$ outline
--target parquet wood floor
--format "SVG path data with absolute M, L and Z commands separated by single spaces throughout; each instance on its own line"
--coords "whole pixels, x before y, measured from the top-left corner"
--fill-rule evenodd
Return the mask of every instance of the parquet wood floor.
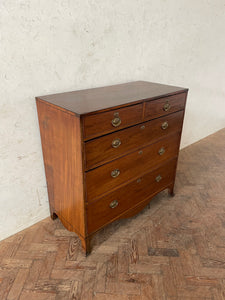
M 175 190 L 176 195 L 172 198 L 163 192 L 152 200 L 150 206 L 133 218 L 118 221 L 110 225 L 96 235 L 93 240 L 93 252 L 86 258 L 82 252 L 80 242 L 76 235 L 64 229 L 59 220 L 53 221 L 49 218 L 5 240 L 0 243 L 0 299 L 41 300 L 63 299 L 100 300 L 145 300 L 149 299 L 176 300 L 200 300 L 207 299 L 216 300 L 225 299 L 225 129 L 214 134 L 182 150 L 179 159 Z

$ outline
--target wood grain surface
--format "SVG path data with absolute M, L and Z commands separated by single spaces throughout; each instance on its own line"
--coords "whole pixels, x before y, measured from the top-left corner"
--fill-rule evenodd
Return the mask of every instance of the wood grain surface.
M 133 105 L 128 107 L 111 110 L 110 112 L 105 112 L 97 114 L 84 116 L 83 119 L 83 123 L 84 139 L 89 139 L 111 132 L 139 123 L 142 121 L 143 109 L 143 104 Z M 116 127 L 112 125 L 112 121 L 116 118 L 119 118 L 121 124 Z
M 171 113 L 182 110 L 185 108 L 185 103 L 187 94 L 186 93 L 182 93 L 160 99 L 152 101 L 149 101 L 145 103 L 144 119 L 146 120 L 155 118 L 163 116 L 169 114 L 167 113 Z M 168 105 L 167 107 L 165 106 Z
M 146 122 L 142 124 L 130 127 L 117 132 L 112 133 L 89 141 L 85 143 L 86 170 L 96 167 L 120 156 L 130 152 L 143 146 L 149 144 L 174 132 L 180 132 L 182 128 L 183 121 L 184 111 L 181 111 L 153 120 Z M 120 139 L 121 145 L 117 148 L 112 148 L 112 142 L 116 139 Z M 162 129 L 162 125 L 164 122 L 168 122 L 168 128 L 164 130 Z
M 156 98 L 169 95 L 188 91 L 188 89 L 184 88 L 166 85 L 157 83 L 153 83 L 144 81 L 135 81 L 137 82 L 132 82 L 97 88 L 88 89 L 76 91 L 44 96 L 39 96 L 38 98 L 48 102 L 49 103 L 57 106 L 80 115 L 88 114 L 92 114 L 98 111 L 104 111 L 111 110 L 115 106 L 122 107 L 130 103 L 130 105 L 140 102 L 143 100 Z
M 113 161 L 99 167 L 86 173 L 86 179 L 87 199 L 88 203 L 103 193 L 110 192 L 114 187 L 114 189 L 123 183 L 127 181 L 142 175 L 147 172 L 152 168 L 156 166 L 161 164 L 167 160 L 178 155 L 180 138 L 178 134 L 175 133 L 149 146 L 140 149 L 132 153 Z M 119 170 L 119 174 L 117 178 L 113 178 L 111 174 L 114 170 Z M 161 148 L 165 151 L 161 156 L 159 152 Z
M 119 188 L 105 196 L 88 205 L 87 210 L 88 229 L 89 233 L 91 233 L 113 220 L 120 218 L 120 215 L 125 211 L 133 208 L 133 207 L 147 199 L 150 201 L 151 197 L 156 193 L 168 187 L 171 182 L 173 182 L 176 165 L 176 158 L 164 164 L 152 171 L 148 173 L 143 175 L 131 182 L 120 188 Z M 115 208 L 111 208 L 110 205 L 113 201 L 117 201 L 117 205 Z M 160 176 L 160 181 L 155 180 Z
M 73 230 L 82 237 L 86 236 L 85 228 L 84 203 L 84 197 L 82 156 L 81 131 L 79 118 L 57 109 L 53 107 L 50 107 L 43 102 L 37 101 L 38 113 L 44 160 L 51 214 L 54 219 L 54 213 L 59 217 L 67 229 Z

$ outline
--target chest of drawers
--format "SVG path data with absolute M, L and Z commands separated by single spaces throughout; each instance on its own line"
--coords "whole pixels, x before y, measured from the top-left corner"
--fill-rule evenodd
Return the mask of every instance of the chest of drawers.
M 79 235 L 86 254 L 91 251 L 90 242 L 91 236 L 101 228 L 117 219 L 129 217 L 135 214 L 145 207 L 154 195 L 165 189 L 169 189 L 170 194 L 173 194 L 174 183 L 186 100 L 188 89 L 141 81 L 124 84 L 39 97 L 36 98 L 44 161 L 51 217 L 54 219 L 58 216 L 65 227 Z

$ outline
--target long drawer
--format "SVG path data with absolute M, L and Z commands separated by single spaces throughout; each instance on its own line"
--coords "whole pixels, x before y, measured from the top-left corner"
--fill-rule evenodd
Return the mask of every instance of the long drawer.
M 179 146 L 180 135 L 177 133 L 175 133 L 153 144 L 149 145 L 118 159 L 94 169 L 87 172 L 86 175 L 87 199 L 89 202 L 102 194 L 133 178 L 137 177 L 141 174 L 145 173 L 153 167 L 160 164 L 166 160 L 176 156 L 178 154 Z
M 120 156 L 128 152 L 139 148 L 144 145 L 152 143 L 157 140 L 169 134 L 174 132 L 181 131 L 183 119 L 184 111 L 180 111 L 175 113 L 153 120 L 113 133 L 95 139 L 87 142 L 85 144 L 86 170 L 93 168 Z
M 149 198 L 155 193 L 160 191 L 169 186 L 169 185 L 174 179 L 175 172 L 176 166 L 176 159 L 172 159 L 160 167 L 147 174 L 107 195 L 92 203 L 87 206 L 87 211 L 88 233 L 92 233 L 100 228 L 104 225 L 119 217 L 122 213 L 148 198 Z

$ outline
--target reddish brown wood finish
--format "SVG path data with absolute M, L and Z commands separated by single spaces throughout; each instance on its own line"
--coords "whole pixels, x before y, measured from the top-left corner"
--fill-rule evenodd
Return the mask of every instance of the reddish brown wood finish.
M 49 199 L 50 209 L 51 215 L 56 214 L 61 220 L 66 228 L 69 230 L 75 231 L 80 237 L 85 238 L 86 234 L 85 217 L 85 209 L 83 183 L 82 151 L 80 122 L 79 118 L 74 115 L 69 114 L 51 106 L 37 99 L 37 105 L 39 121 L 43 152 Z
M 84 130 L 84 137 L 85 139 L 89 139 L 111 132 L 139 123 L 142 121 L 143 108 L 143 104 L 137 104 L 139 105 L 134 105 L 129 107 L 123 108 L 118 109 L 93 115 L 90 115 L 84 116 L 83 122 Z M 116 127 L 112 125 L 112 120 L 116 118 L 118 117 L 121 121 L 120 125 Z
M 183 110 L 185 106 L 186 94 L 187 93 L 180 93 L 182 94 L 178 94 L 160 99 L 152 101 L 149 101 L 145 103 L 145 120 L 156 118 L 171 113 L 181 110 Z
M 176 165 L 182 127 L 187 89 L 139 81 L 120 85 L 47 96 L 36 98 L 49 198 L 50 210 L 52 220 L 58 216 L 63 224 L 68 230 L 76 232 L 79 236 L 86 254 L 91 251 L 90 238 L 94 232 L 108 223 L 116 219 L 130 216 L 136 213 L 148 203 L 152 197 L 163 189 L 168 188 L 173 195 Z M 170 109 L 162 114 L 162 106 L 168 98 L 171 105 Z M 108 206 L 116 198 L 120 199 L 118 207 L 112 208 Z M 110 177 L 111 172 L 118 168 L 121 173 L 117 178 Z M 111 122 L 113 118 L 120 118 L 121 124 L 114 127 Z M 159 182 L 154 181 L 159 171 L 162 178 Z M 161 155 L 157 153 L 163 146 L 166 152 Z
M 157 140 L 174 132 L 180 132 L 182 127 L 184 111 L 182 111 L 154 120 L 150 121 L 107 135 L 103 137 L 94 139 L 89 141 L 85 143 L 86 165 L 86 170 L 93 168 L 101 164 L 112 160 L 131 151 L 133 149 L 138 148 L 144 145 L 152 143 Z M 121 145 L 117 148 L 112 148 L 112 142 L 117 139 L 120 139 Z M 163 130 L 161 126 L 164 122 L 168 122 L 168 128 Z
M 95 202 L 88 205 L 87 212 L 88 228 L 88 232 L 91 233 L 95 231 L 111 221 L 117 219 L 124 211 L 128 210 L 143 201 L 147 198 L 150 199 L 152 195 L 157 191 L 161 191 L 162 189 L 167 187 L 172 182 L 175 169 L 176 165 L 176 158 L 147 174 L 142 176 L 141 177 L 122 187 Z M 114 208 L 110 208 L 110 204 L 113 201 L 118 201 L 118 205 Z M 162 179 L 158 182 L 156 180 L 156 176 L 161 176 Z
M 117 187 L 121 184 L 146 172 L 153 167 L 173 157 L 177 156 L 179 148 L 179 141 L 180 143 L 179 135 L 175 133 L 149 146 L 141 148 L 130 154 L 122 157 L 99 167 L 86 173 L 87 200 L 90 201 L 94 199 L 100 195 L 105 193 Z M 115 179 L 110 175 L 113 170 L 119 170 L 120 174 Z M 164 153 L 160 155 L 159 153 L 160 149 L 164 149 Z
M 43 96 L 37 97 L 55 106 L 58 106 L 63 109 L 69 111 L 76 113 L 77 115 L 81 115 L 92 114 L 96 112 L 101 112 L 118 108 L 141 102 L 143 100 L 147 100 L 154 99 L 184 92 L 187 93 L 188 89 L 184 88 L 149 82 L 143 81 L 138 81 L 121 84 L 103 87 L 56 94 L 52 95 Z

